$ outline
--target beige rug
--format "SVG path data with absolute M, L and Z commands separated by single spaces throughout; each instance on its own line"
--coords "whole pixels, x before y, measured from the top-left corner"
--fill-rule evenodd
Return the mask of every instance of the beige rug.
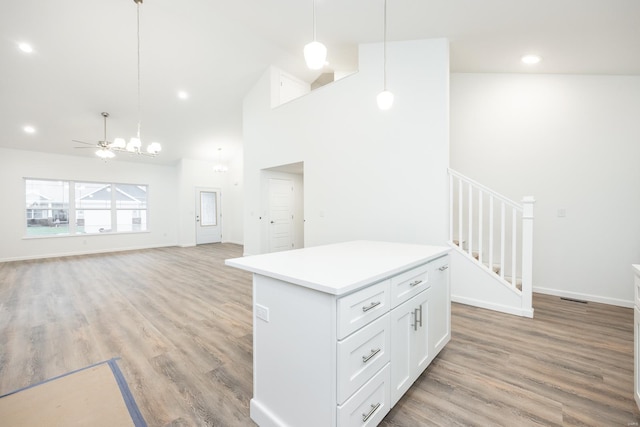
M 28 426 L 81 426 L 110 427 L 119 426 L 144 427 L 146 424 L 117 365 L 116 360 L 112 359 L 86 368 L 63 375 L 0 397 L 0 425 L 5 426 L 17 427 Z

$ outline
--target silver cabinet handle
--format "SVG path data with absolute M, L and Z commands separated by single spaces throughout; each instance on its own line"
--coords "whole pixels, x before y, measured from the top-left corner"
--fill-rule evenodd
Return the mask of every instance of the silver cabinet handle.
M 362 422 L 366 422 L 376 411 L 380 406 L 380 403 L 376 403 L 378 404 L 371 404 L 371 409 L 367 414 L 363 413 L 362 416 Z
M 447 265 L 445 265 L 441 267 L 437 270 L 441 271 L 444 271 L 448 269 L 450 267 Z
M 370 302 L 372 303 L 368 306 L 363 306 L 362 309 L 363 312 L 367 312 L 372 309 L 381 304 L 381 302 L 379 301 L 375 302 Z
M 363 363 L 366 363 L 381 351 L 381 348 L 377 348 L 379 349 L 372 349 L 370 354 L 367 356 L 362 356 Z
M 413 287 L 418 285 L 424 281 L 420 280 L 417 280 L 415 281 L 410 283 L 409 286 Z
M 413 311 L 411 313 L 414 317 L 413 322 L 414 323 L 410 325 L 414 328 L 414 331 L 417 331 L 419 325 L 421 327 L 423 326 L 422 311 L 422 306 L 420 306 Z M 418 312 L 420 313 L 420 317 L 418 319 Z

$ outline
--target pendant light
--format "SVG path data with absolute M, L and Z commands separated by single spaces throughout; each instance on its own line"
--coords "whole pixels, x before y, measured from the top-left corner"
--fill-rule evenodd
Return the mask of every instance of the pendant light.
M 383 0 L 384 4 L 383 34 L 383 91 L 378 94 L 377 98 L 377 102 L 379 109 L 384 110 L 390 109 L 393 103 L 394 99 L 394 94 L 387 89 L 387 72 L 386 68 L 387 62 L 387 1 Z
M 311 69 L 316 70 L 321 69 L 324 65 L 326 61 L 327 51 L 326 47 L 321 43 L 316 40 L 316 19 L 315 0 L 313 0 L 313 41 L 307 44 L 304 48 L 304 55 L 307 66 Z

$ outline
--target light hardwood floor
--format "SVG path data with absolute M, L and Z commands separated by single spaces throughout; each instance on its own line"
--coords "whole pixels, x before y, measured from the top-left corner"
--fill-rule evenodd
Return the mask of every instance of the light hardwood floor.
M 0 394 L 113 357 L 121 357 L 119 364 L 149 426 L 252 426 L 247 407 L 252 394 L 252 353 L 251 274 L 224 266 L 224 259 L 241 256 L 242 247 L 230 244 L 217 244 L 186 248 L 169 248 L 19 262 L 0 263 Z M 640 415 L 633 399 L 633 310 L 599 304 L 567 302 L 551 296 L 534 295 L 535 319 L 525 319 L 456 304 L 452 308 L 452 340 L 385 419 L 382 426 L 530 426 L 631 426 L 640 424 Z

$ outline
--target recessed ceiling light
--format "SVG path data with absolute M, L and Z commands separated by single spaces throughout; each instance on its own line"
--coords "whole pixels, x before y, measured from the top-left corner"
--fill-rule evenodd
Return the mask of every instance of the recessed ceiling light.
M 537 64 L 541 61 L 541 57 L 537 55 L 529 54 L 522 57 L 521 60 L 524 64 L 531 65 Z
M 18 48 L 23 52 L 27 53 L 31 53 L 33 52 L 33 48 L 30 44 L 22 42 L 24 43 L 18 43 Z
M 31 134 L 35 133 L 36 131 L 36 129 L 32 126 L 31 126 L 28 125 L 23 128 L 24 132 Z
M 181 99 L 186 99 L 190 96 L 189 95 L 187 92 L 183 91 L 178 91 L 177 96 Z

